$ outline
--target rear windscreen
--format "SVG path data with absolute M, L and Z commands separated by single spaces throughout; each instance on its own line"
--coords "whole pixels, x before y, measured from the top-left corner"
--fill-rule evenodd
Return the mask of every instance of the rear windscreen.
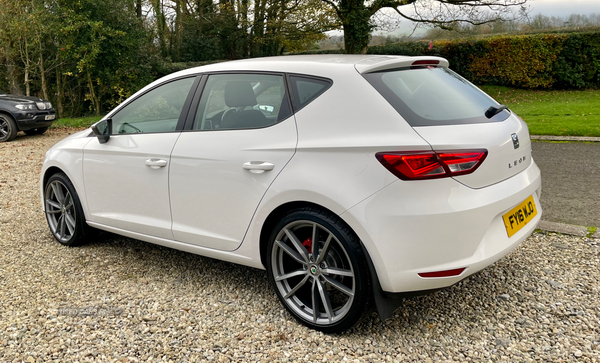
M 364 74 L 365 79 L 392 105 L 411 126 L 428 126 L 495 122 L 505 120 L 511 114 L 506 109 L 489 119 L 485 115 L 486 110 L 491 106 L 499 106 L 497 102 L 482 91 L 454 72 L 446 68 L 426 67 L 413 67 L 409 69 L 402 69 Z

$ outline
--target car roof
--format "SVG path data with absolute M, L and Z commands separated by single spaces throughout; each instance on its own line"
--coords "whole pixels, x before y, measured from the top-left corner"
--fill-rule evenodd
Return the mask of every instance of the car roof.
M 213 72 L 277 72 L 302 74 L 330 78 L 334 80 L 338 77 L 346 77 L 351 74 L 355 75 L 410 66 L 416 61 L 430 61 L 439 67 L 448 67 L 448 60 L 439 57 L 417 56 L 365 55 L 328 54 L 324 55 L 294 55 L 258 58 L 254 58 L 223 62 L 192 68 L 173 73 L 154 81 L 135 93 L 132 97 L 136 97 L 159 84 L 164 83 L 176 78 Z M 122 103 L 110 112 L 105 118 L 117 112 L 126 103 Z
M 340 71 L 357 71 L 361 73 L 368 73 L 383 70 L 410 66 L 414 61 L 437 61 L 437 66 L 448 67 L 448 62 L 445 58 L 422 56 L 415 57 L 405 56 L 375 55 L 350 55 L 331 54 L 327 55 L 295 55 L 247 59 L 218 63 L 192 68 L 175 73 L 172 77 L 177 77 L 190 74 L 209 72 L 230 71 L 265 71 L 308 74 L 325 76 L 329 73 Z

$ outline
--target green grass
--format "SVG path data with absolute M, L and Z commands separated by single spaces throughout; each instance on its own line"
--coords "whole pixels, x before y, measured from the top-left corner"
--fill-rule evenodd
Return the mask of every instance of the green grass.
M 516 89 L 496 86 L 482 86 L 481 88 L 501 103 L 506 105 L 528 124 L 530 133 L 534 135 L 581 136 L 593 136 L 600 137 L 600 90 L 576 90 L 572 91 L 554 90 L 549 91 Z
M 52 128 L 72 128 L 81 129 L 86 128 L 90 126 L 94 123 L 100 120 L 104 116 L 90 116 L 92 117 L 72 118 L 60 118 L 52 124 Z

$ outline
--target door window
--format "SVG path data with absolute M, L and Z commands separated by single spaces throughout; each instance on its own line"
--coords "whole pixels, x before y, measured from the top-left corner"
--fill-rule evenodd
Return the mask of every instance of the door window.
M 270 126 L 290 116 L 291 112 L 287 99 L 283 77 L 279 75 L 251 74 L 219 74 L 209 76 L 200 101 L 193 128 L 197 130 L 213 130 L 258 128 Z
M 168 132 L 175 131 L 179 117 L 183 108 L 184 104 L 195 78 L 191 77 L 174 81 L 160 86 L 146 93 L 127 105 L 112 116 L 113 124 L 112 134 L 122 134 Z

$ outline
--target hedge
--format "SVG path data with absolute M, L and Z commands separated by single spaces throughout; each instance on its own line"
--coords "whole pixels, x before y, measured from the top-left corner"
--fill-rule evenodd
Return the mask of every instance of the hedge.
M 528 88 L 600 88 L 600 31 L 583 33 L 545 34 L 506 36 L 498 36 L 474 40 L 434 41 L 431 50 L 429 41 L 409 42 L 370 47 L 368 54 L 409 55 L 427 55 L 440 56 L 449 60 L 450 67 L 476 84 L 489 84 Z

